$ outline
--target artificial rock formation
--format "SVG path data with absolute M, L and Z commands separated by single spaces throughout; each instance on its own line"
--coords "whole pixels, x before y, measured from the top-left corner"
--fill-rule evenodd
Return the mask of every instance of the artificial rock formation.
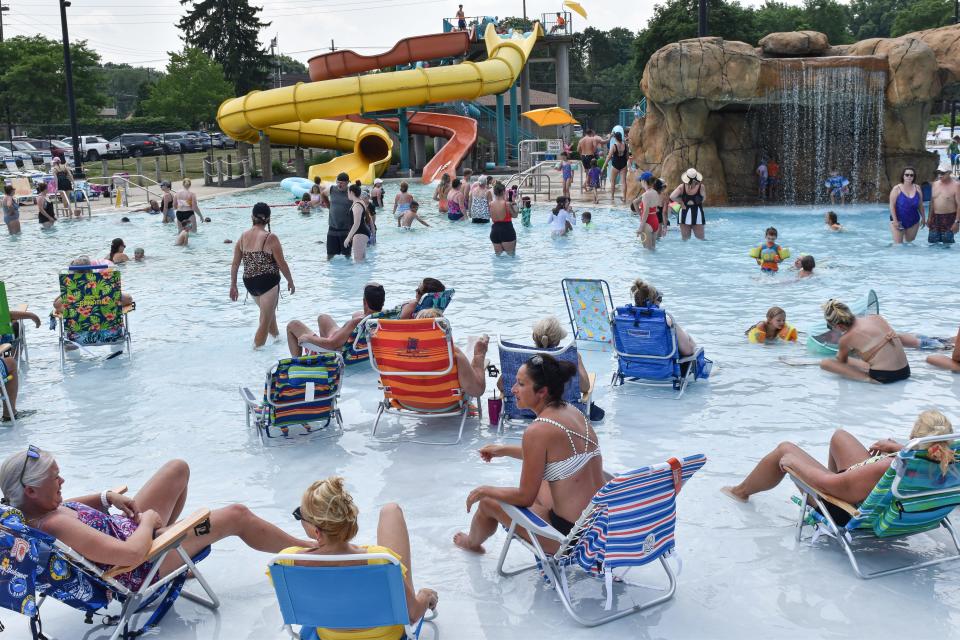
M 685 40 L 665 46 L 652 56 L 643 73 L 641 87 L 647 99 L 647 116 L 634 122 L 628 140 L 640 170 L 650 170 L 674 187 L 682 171 L 693 165 L 704 174 L 711 204 L 747 201 L 756 196 L 756 168 L 761 158 L 779 154 L 783 166 L 787 132 L 799 118 L 817 134 L 818 120 L 833 110 L 845 118 L 859 117 L 867 129 L 876 113 L 874 129 L 855 139 L 845 137 L 853 123 L 833 122 L 837 139 L 856 149 L 833 149 L 829 143 L 815 154 L 813 148 L 787 155 L 803 167 L 782 166 L 784 173 L 803 170 L 806 163 L 833 154 L 816 169 L 822 173 L 829 167 L 847 175 L 855 161 L 844 163 L 843 156 L 861 154 L 851 186 L 862 200 L 883 200 L 905 164 L 914 165 L 923 179 L 932 177 L 938 157 L 924 149 L 928 122 L 934 100 L 960 97 L 960 26 L 954 25 L 886 39 L 872 39 L 845 46 L 830 46 L 824 34 L 810 31 L 771 34 L 762 39 L 759 47 L 714 37 Z M 812 201 L 821 176 L 807 177 L 806 182 L 797 182 L 797 201 Z M 801 130 L 797 148 L 808 143 Z

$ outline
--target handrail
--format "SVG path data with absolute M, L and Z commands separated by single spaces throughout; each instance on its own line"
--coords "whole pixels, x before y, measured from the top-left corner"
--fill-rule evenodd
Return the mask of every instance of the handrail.
M 139 189 L 145 193 L 147 203 L 152 198 L 158 198 L 162 196 L 162 192 L 155 193 L 150 190 L 149 186 L 145 186 L 132 182 L 131 178 L 135 178 L 146 181 L 159 188 L 159 183 L 151 178 L 140 174 L 134 174 L 126 176 L 116 175 L 88 178 L 86 182 L 94 182 L 101 181 L 105 184 L 124 187 L 126 193 L 130 193 L 133 188 Z
M 552 190 L 552 183 L 551 176 L 540 172 L 541 168 L 547 165 L 555 165 L 556 161 L 550 160 L 538 162 L 539 163 L 527 169 L 509 177 L 503 185 L 508 189 L 515 184 L 520 188 L 525 182 L 533 189 L 530 193 L 534 194 L 534 202 L 537 194 L 544 193 L 549 197 Z M 542 182 L 545 178 L 548 184 L 545 192 L 542 188 Z

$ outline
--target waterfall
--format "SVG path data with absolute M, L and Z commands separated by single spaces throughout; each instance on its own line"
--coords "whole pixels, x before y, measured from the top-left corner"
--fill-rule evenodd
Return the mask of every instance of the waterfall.
M 850 181 L 846 202 L 876 201 L 882 170 L 883 125 L 886 72 L 853 65 L 844 66 L 822 65 L 810 60 L 778 60 L 779 83 L 766 91 L 764 104 L 756 110 L 758 130 L 757 145 L 763 158 L 776 158 L 781 167 L 780 195 L 785 203 L 830 203 L 829 190 L 823 185 L 832 171 L 837 171 Z

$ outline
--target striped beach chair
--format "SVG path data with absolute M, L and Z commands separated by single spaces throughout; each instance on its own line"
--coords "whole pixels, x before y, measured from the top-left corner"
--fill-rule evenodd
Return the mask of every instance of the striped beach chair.
M 285 437 L 289 436 L 289 430 L 292 425 L 301 425 L 306 433 L 314 433 L 316 423 L 321 423 L 318 429 L 325 429 L 333 423 L 334 427 L 326 436 L 332 436 L 342 432 L 342 417 L 338 405 L 345 363 L 339 353 L 323 352 L 315 355 L 283 359 L 267 370 L 262 400 L 258 399 L 248 387 L 240 387 L 240 394 L 245 404 L 247 427 L 254 423 L 261 438 L 272 438 L 271 428 L 277 429 Z
M 868 579 L 884 576 L 960 559 L 960 540 L 948 516 L 960 502 L 960 464 L 951 464 L 945 476 L 941 474 L 939 464 L 929 459 L 923 445 L 944 440 L 942 435 L 913 439 L 899 452 L 893 462 L 864 501 L 856 506 L 819 491 L 792 468 L 785 469 L 803 495 L 796 531 L 797 542 L 804 539 L 804 528 L 812 527 L 812 543 L 822 535 L 835 539 L 844 551 L 858 577 Z M 856 556 L 858 541 L 903 538 L 942 527 L 947 531 L 958 552 L 948 555 L 886 569 L 866 571 L 861 568 Z M 850 518 L 845 523 L 837 516 L 842 513 Z M 960 442 L 951 446 L 960 455 Z
M 415 307 L 414 314 L 425 309 L 437 309 L 444 312 L 449 305 L 455 293 L 455 289 L 448 288 L 441 292 L 432 292 L 423 294 Z
M 599 490 L 566 537 L 529 509 L 499 503 L 511 519 L 507 540 L 500 554 L 497 569 L 501 576 L 508 577 L 539 567 L 546 581 L 555 588 L 564 607 L 574 620 L 587 627 L 597 626 L 661 604 L 671 599 L 676 592 L 676 576 L 666 559 L 675 549 L 676 498 L 683 485 L 707 462 L 704 455 L 699 454 L 680 459 L 672 458 L 668 462 L 641 468 L 613 477 Z M 669 581 L 663 595 L 614 611 L 614 577 L 622 578 L 630 568 L 643 566 L 658 560 Z M 589 615 L 572 602 L 566 570 L 575 567 L 605 582 L 605 614 Z M 536 563 L 519 569 L 505 570 L 504 565 L 512 541 L 517 541 L 533 553 Z M 545 553 L 540 538 L 558 543 L 560 548 L 553 554 Z M 529 541 L 519 535 L 517 528 L 524 529 Z
M 460 441 L 470 408 L 470 399 L 460 387 L 458 369 L 450 326 L 446 318 L 435 318 L 400 320 L 373 319 L 366 321 L 371 366 L 379 375 L 384 397 L 380 403 L 373 427 L 374 438 L 384 413 L 404 418 L 427 418 L 460 417 L 459 432 L 455 441 L 433 441 L 411 440 L 423 444 L 455 444 Z
M 59 326 L 60 364 L 64 368 L 66 351 L 70 348 L 79 349 L 87 353 L 89 347 L 125 345 L 128 357 L 132 358 L 132 350 L 128 316 L 135 306 L 123 306 L 121 296 L 121 276 L 119 271 L 113 268 L 96 265 L 89 267 L 71 267 L 69 272 L 59 274 L 62 310 L 53 314 Z M 109 357 L 121 354 L 122 348 Z
M 558 360 L 578 365 L 578 354 L 575 342 L 552 349 L 545 349 L 515 344 L 498 339 L 498 345 L 503 388 L 502 395 L 503 402 L 498 423 L 498 430 L 502 434 L 507 423 L 515 421 L 529 422 L 535 418 L 536 414 L 529 410 L 519 408 L 512 390 L 520 367 L 532 356 L 538 354 L 549 354 Z M 591 395 L 595 385 L 596 375 L 590 372 L 590 389 L 583 394 L 580 389 L 580 377 L 578 372 L 568 381 L 564 391 L 563 400 L 574 406 L 586 416 L 590 416 Z
M 565 278 L 561 282 L 567 310 L 575 340 L 609 343 L 613 341 L 611 327 L 611 314 L 614 307 L 608 283 L 604 280 Z

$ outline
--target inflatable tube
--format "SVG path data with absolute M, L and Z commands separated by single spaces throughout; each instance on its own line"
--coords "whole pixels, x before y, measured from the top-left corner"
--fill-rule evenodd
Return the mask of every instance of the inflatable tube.
M 279 186 L 284 189 L 291 192 L 296 198 L 300 198 L 304 193 L 308 193 L 314 184 L 311 180 L 305 178 L 295 177 L 289 177 L 282 180 Z
M 824 321 L 810 327 L 808 332 L 807 347 L 812 352 L 829 356 L 837 353 L 838 347 L 837 343 L 840 336 L 839 332 L 829 329 Z M 877 295 L 873 290 L 869 290 L 865 297 L 858 303 L 851 306 L 851 310 L 856 316 L 874 315 L 879 314 L 879 303 Z

